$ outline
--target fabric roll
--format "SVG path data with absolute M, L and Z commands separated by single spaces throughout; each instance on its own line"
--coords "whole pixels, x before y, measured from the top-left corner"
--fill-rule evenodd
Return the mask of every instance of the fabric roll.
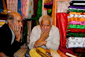
M 63 53 L 63 52 L 58 49 L 57 51 L 61 57 L 69 57 L 67 56 Z
M 85 12 L 85 9 L 77 9 L 69 8 L 69 11 L 72 12 Z
M 70 6 L 67 8 L 79 9 L 85 9 L 85 7 L 74 6 Z
M 70 21 L 68 24 L 80 25 L 85 25 L 85 22 L 81 21 L 77 22 L 79 21 Z
M 53 0 L 44 0 L 44 3 L 49 3 Z
M 69 32 L 76 33 L 85 33 L 85 29 L 81 29 L 71 28 L 67 30 L 67 33 L 71 33 Z
M 81 29 L 85 29 L 85 25 L 70 25 L 72 24 L 68 25 L 68 28 L 74 28 Z
M 59 50 L 61 50 L 65 55 L 69 56 L 73 55 L 71 56 L 78 57 L 77 54 L 74 53 L 74 52 L 67 48 L 59 46 Z M 72 55 L 67 55 L 67 53 L 71 54 Z
M 85 7 L 85 3 L 84 5 L 85 1 L 72 1 L 71 0 L 70 5 L 73 6 Z
M 70 33 L 66 34 L 67 36 L 68 37 L 85 37 L 85 33 Z
M 82 47 L 82 48 L 85 47 L 85 37 L 69 37 L 67 38 L 67 42 L 66 46 L 67 48 L 71 48 Z
M 53 5 L 53 4 L 49 5 L 44 5 L 44 8 L 51 9 Z
M 53 4 L 53 0 L 49 3 L 44 3 L 44 5 L 49 5 Z

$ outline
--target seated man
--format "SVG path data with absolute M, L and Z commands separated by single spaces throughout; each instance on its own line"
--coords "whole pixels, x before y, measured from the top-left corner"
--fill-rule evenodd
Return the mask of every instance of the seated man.
M 7 17 L 6 24 L 3 25 L 0 29 L 0 57 L 4 57 L 5 55 L 11 57 L 13 57 L 13 54 L 19 49 L 21 45 L 20 41 L 21 37 L 21 33 L 22 23 L 22 18 L 20 14 L 16 12 L 11 12 L 7 14 Z
M 53 25 L 52 24 L 53 21 L 51 17 L 47 15 L 43 15 L 45 16 L 40 17 L 39 21 L 40 25 L 34 27 L 30 36 L 29 50 L 30 49 L 40 47 L 42 47 L 46 49 L 46 48 L 51 49 L 49 48 L 56 50 L 58 49 L 60 42 L 60 37 L 58 28 Z

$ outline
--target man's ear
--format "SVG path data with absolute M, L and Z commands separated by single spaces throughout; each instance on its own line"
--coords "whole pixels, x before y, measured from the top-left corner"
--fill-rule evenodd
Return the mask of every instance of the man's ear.
M 13 22 L 9 19 L 8 22 L 10 24 Z

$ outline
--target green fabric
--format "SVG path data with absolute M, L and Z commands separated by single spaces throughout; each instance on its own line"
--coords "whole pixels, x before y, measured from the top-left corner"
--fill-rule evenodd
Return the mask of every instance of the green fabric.
M 73 28 L 84 29 L 85 29 L 85 25 L 74 25 L 70 24 L 70 26 L 69 24 L 67 29 Z
M 74 12 L 85 12 L 85 10 L 77 9 L 69 9 L 69 11 Z
M 72 37 L 85 37 L 85 33 L 68 33 L 67 36 Z
M 37 13 L 37 17 L 33 18 L 30 19 L 38 19 L 39 21 L 39 19 L 42 15 L 42 0 L 38 0 L 38 4 Z

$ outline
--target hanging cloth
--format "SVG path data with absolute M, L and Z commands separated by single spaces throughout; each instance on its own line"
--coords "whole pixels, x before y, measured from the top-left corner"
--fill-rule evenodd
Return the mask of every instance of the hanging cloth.
M 33 10 L 34 12 L 32 16 L 33 18 L 36 17 L 37 17 L 37 10 L 38 4 L 38 0 L 34 0 L 33 3 L 34 3 L 33 7 L 34 9 Z
M 56 26 L 56 13 L 57 5 L 56 7 L 57 3 L 56 0 L 53 0 L 53 2 L 52 13 L 53 25 Z
M 12 11 L 16 11 L 17 13 L 18 1 L 19 0 L 6 0 L 7 2 L 7 9 Z
M 56 18 L 56 25 L 59 29 L 60 35 L 60 46 L 65 47 L 66 45 L 66 36 L 67 24 L 68 23 L 67 20 L 67 13 L 57 13 Z
M 44 9 L 44 1 L 46 0 L 41 0 L 43 1 L 42 4 L 42 16 L 45 15 L 47 15 L 47 10 Z

